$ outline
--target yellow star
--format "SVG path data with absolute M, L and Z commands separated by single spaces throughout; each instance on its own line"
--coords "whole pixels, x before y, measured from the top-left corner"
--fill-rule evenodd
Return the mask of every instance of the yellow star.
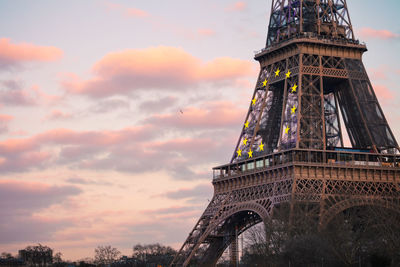
M 242 150 L 239 148 L 237 151 L 237 156 L 240 157 L 242 156 Z
M 253 151 L 250 149 L 248 153 L 249 158 L 252 158 L 253 156 Z
M 265 87 L 267 85 L 268 81 L 266 78 L 263 82 L 263 86 Z
M 256 100 L 255 96 L 252 100 L 252 105 L 255 105 L 256 104 Z
M 291 73 L 289 69 L 288 72 L 286 74 L 286 78 L 290 78 Z
M 275 77 L 279 76 L 280 72 L 280 71 L 279 67 L 275 72 Z
M 243 144 L 246 145 L 248 140 L 246 137 L 243 141 Z
M 291 109 L 291 114 L 294 114 L 295 113 L 297 108 L 293 105 L 293 107 Z
M 248 128 L 249 126 L 249 121 L 246 121 L 245 125 L 244 123 L 245 128 Z
M 284 131 L 285 131 L 285 134 L 289 134 L 288 133 L 290 129 L 289 127 L 286 127 Z
M 259 146 L 260 151 L 264 151 L 264 145 L 261 141 L 261 144 Z
M 298 87 L 296 83 L 291 87 L 292 91 L 291 90 L 292 93 L 296 92 L 297 87 Z

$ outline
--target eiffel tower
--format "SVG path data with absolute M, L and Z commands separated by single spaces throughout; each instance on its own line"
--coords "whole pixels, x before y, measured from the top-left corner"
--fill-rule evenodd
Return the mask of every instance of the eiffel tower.
M 362 54 L 367 51 L 366 45 L 355 39 L 346 0 L 273 0 L 267 38 L 266 47 L 256 54 L 255 58 L 260 64 L 260 72 L 240 136 L 229 164 L 213 168 L 214 196 L 172 262 L 170 266 L 214 266 L 229 245 L 232 265 L 236 267 L 238 245 L 237 236 L 250 227 L 268 218 L 274 209 L 284 202 L 292 206 L 296 203 L 313 203 L 321 227 L 328 224 L 338 213 L 353 207 L 370 205 L 400 211 L 400 164 L 399 147 L 382 111 L 362 62 Z M 352 147 L 344 147 L 345 132 Z

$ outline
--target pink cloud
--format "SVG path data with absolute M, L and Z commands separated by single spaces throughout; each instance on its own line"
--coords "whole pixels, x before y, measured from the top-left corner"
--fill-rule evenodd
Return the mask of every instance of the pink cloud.
M 389 67 L 385 65 L 382 65 L 377 68 L 373 68 L 369 69 L 368 73 L 370 74 L 370 78 L 373 80 L 378 79 L 383 80 L 387 79 L 387 74 L 389 71 Z
M 8 132 L 8 123 L 12 120 L 13 120 L 14 117 L 10 115 L 2 114 L 0 114 L 0 134 L 6 132 Z
M 390 89 L 383 85 L 373 85 L 373 88 L 375 93 L 378 97 L 379 98 L 383 98 L 381 99 L 386 100 L 393 99 L 394 95 L 393 96 L 393 92 L 390 91 Z
M 227 142 L 234 142 L 231 136 L 231 129 L 236 128 L 245 113 L 244 109 L 237 108 L 232 102 L 208 102 L 202 106 L 183 108 L 183 114 L 179 112 L 163 115 L 155 115 L 146 120 L 142 121 L 143 125 L 110 131 L 76 131 L 68 129 L 56 129 L 43 132 L 30 137 L 15 139 L 7 139 L 0 142 L 0 154 L 3 158 L 0 162 L 0 172 L 4 173 L 13 172 L 22 172 L 34 169 L 41 169 L 59 166 L 64 166 L 68 168 L 106 170 L 112 170 L 137 173 L 164 170 L 176 179 L 201 179 L 208 178 L 208 173 L 199 173 L 193 166 L 207 162 L 214 161 L 218 158 L 227 158 L 226 154 L 231 154 L 224 147 Z M 181 130 L 190 133 L 190 137 L 172 139 L 168 137 L 171 130 Z M 49 118 L 61 118 L 69 115 L 54 109 Z
M 57 221 L 52 218 L 41 217 L 34 215 L 36 213 L 55 204 L 60 204 L 72 196 L 78 195 L 82 191 L 74 186 L 54 186 L 37 182 L 26 182 L 11 180 L 0 180 L 0 234 L 1 238 L 0 243 L 4 244 L 8 243 L 34 240 L 38 242 L 51 239 L 52 234 L 56 231 L 66 227 L 70 222 Z
M 178 90 L 190 86 L 196 86 L 203 83 L 228 82 L 234 84 L 236 79 L 254 74 L 254 65 L 248 61 L 226 57 L 224 58 L 218 58 L 208 62 L 204 62 L 179 48 L 161 46 L 138 50 L 127 50 L 120 52 L 109 53 L 94 65 L 92 70 L 95 76 L 94 78 L 87 80 L 81 80 L 78 76 L 71 74 L 62 81 L 62 86 L 69 92 L 76 94 L 82 94 L 94 97 L 106 97 L 114 95 L 128 94 L 138 90 L 149 89 L 167 89 Z
M 8 122 L 12 120 L 14 117 L 10 115 L 2 114 L 0 114 L 0 123 Z
M 106 3 L 106 8 L 109 10 L 117 10 L 119 11 L 126 16 L 131 17 L 136 17 L 140 18 L 149 17 L 150 15 L 149 13 L 143 10 L 137 8 L 127 7 L 120 4 L 113 3 L 109 2 Z
M 0 161 L 0 172 L 20 172 L 28 170 L 32 168 L 42 168 L 51 164 L 57 163 L 56 160 L 61 160 L 61 156 L 69 154 L 63 154 L 64 149 L 67 150 L 74 146 L 78 148 L 76 154 L 71 154 L 66 163 L 81 159 L 77 156 L 89 156 L 105 150 L 105 147 L 112 150 L 114 145 L 118 151 L 125 144 L 131 140 L 135 140 L 139 142 L 154 135 L 150 127 L 146 127 L 128 128 L 117 131 L 106 131 L 102 132 L 88 131 L 78 132 L 66 129 L 57 129 L 48 131 L 28 138 L 12 139 L 8 139 L 0 142 L 0 154 L 2 157 Z M 45 147 L 53 145 L 62 148 L 60 155 L 55 154 Z
M 198 29 L 198 34 L 201 36 L 208 37 L 213 36 L 217 33 L 212 29 L 202 28 L 203 29 Z
M 204 200 L 208 198 L 210 199 L 212 195 L 213 191 L 213 188 L 210 182 L 206 184 L 201 184 L 196 186 L 192 188 L 181 188 L 173 191 L 169 191 L 161 195 L 162 196 L 171 199 L 183 200 L 187 200 L 188 202 L 193 203 L 200 202 L 198 203 L 204 202 Z
M 33 150 L 38 147 L 38 143 L 37 145 L 32 138 L 28 138 L 24 139 L 9 139 L 2 141 L 0 141 L 0 154 L 8 156 L 8 155 L 12 156 L 12 154 L 19 153 L 31 150 Z
M 361 38 L 371 39 L 373 38 L 377 39 L 381 39 L 385 40 L 399 38 L 400 36 L 400 34 L 394 33 L 388 30 L 378 30 L 370 28 L 363 28 L 359 30 L 358 33 Z
M 58 103 L 62 98 L 61 96 L 53 95 L 48 94 L 42 91 L 38 85 L 34 85 L 28 88 L 24 88 L 24 86 L 22 82 L 15 80 L 6 80 L 4 81 L 0 81 L 0 104 L 7 106 L 31 106 L 40 104 L 49 105 L 53 105 Z
M 231 11 L 242 11 L 246 9 L 247 8 L 247 4 L 245 2 L 241 1 L 238 1 L 226 8 L 226 10 Z
M 58 48 L 50 46 L 38 46 L 33 44 L 27 43 L 23 43 L 17 44 L 11 43 L 9 38 L 0 38 L 0 69 L 8 69 L 15 66 L 19 65 L 20 63 L 33 62 L 53 61 L 61 58 L 63 54 L 62 50 Z
M 61 96 L 48 94 L 41 90 L 39 86 L 35 85 L 34 84 L 31 88 L 31 90 L 35 96 L 37 100 L 46 105 L 54 105 L 59 103 L 62 98 Z
M 156 127 L 150 125 L 141 127 L 129 128 L 116 131 L 85 131 L 79 132 L 66 129 L 57 129 L 45 132 L 31 137 L 18 139 L 8 139 L 0 142 L 0 173 L 22 172 L 34 169 L 41 169 L 59 166 L 81 169 L 110 170 L 139 173 L 163 170 L 175 179 L 201 179 L 208 178 L 209 174 L 195 171 L 192 167 L 196 165 L 216 160 L 227 153 L 225 148 L 227 140 L 232 140 L 225 135 L 217 135 L 212 133 L 203 137 L 168 139 L 161 141 L 156 137 L 166 133 L 168 128 L 163 126 Z
M 65 112 L 58 110 L 52 110 L 50 114 L 46 116 L 46 120 L 63 120 L 72 118 L 72 114 L 67 112 Z
M 125 11 L 128 16 L 139 17 L 148 17 L 149 15 L 149 13 L 143 10 L 135 8 L 126 8 L 126 10 Z
M 38 104 L 35 98 L 28 90 L 24 89 L 5 89 L 1 90 L 0 91 L 0 104 L 8 106 L 30 106 Z
M 170 127 L 184 128 L 189 130 L 195 128 L 223 128 L 238 125 L 245 114 L 245 109 L 238 108 L 231 102 L 213 102 L 205 104 L 203 108 L 189 107 L 182 110 L 183 113 L 163 114 L 150 116 L 146 121 L 148 123 Z
M 142 126 L 132 127 L 114 131 L 84 131 L 80 132 L 67 129 L 57 129 L 44 132 L 33 137 L 32 140 L 41 143 L 49 144 L 53 143 L 58 144 L 84 144 L 88 145 L 109 146 L 122 143 L 131 140 L 135 140 L 139 141 L 145 139 L 150 138 L 155 135 L 152 133 L 153 127 L 149 125 Z

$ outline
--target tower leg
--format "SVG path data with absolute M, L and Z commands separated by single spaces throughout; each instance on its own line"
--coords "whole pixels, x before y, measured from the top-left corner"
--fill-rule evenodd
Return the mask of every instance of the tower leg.
M 230 246 L 230 266 L 234 267 L 238 267 L 239 258 L 238 241 L 238 235 L 237 226 L 235 229 L 234 236 L 233 240 Z

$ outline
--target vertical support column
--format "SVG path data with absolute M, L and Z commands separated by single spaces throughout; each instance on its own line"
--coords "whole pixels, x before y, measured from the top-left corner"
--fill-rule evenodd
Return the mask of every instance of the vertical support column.
M 235 226 L 234 237 L 232 242 L 230 245 L 230 266 L 233 267 L 238 267 L 239 265 L 239 259 L 238 240 L 238 231 L 237 226 Z
M 350 90 L 352 94 L 353 100 L 354 98 L 356 108 L 361 119 L 363 127 L 365 130 L 367 134 L 369 141 L 369 142 L 372 146 L 373 150 L 376 152 L 374 153 L 379 153 L 379 152 L 373 139 L 369 128 L 368 127 L 365 117 L 363 113 L 357 96 L 356 95 L 355 88 L 354 90 L 353 80 L 350 78 L 349 80 Z
M 303 68 L 303 54 L 299 54 L 299 63 L 298 82 L 298 90 L 297 95 L 298 93 L 298 100 L 297 127 L 297 131 L 296 148 L 299 149 L 300 147 L 299 145 L 300 141 L 300 133 L 302 117 L 302 88 Z
M 280 151 L 282 148 L 282 142 L 283 134 L 282 134 L 284 122 L 284 118 L 286 110 L 287 98 L 288 92 L 287 88 L 288 86 L 288 82 L 286 78 L 285 79 L 284 84 L 283 101 L 281 115 L 281 119 L 279 136 L 278 143 L 278 150 Z M 285 72 L 289 71 L 289 61 L 287 57 L 286 59 L 286 68 Z
M 303 0 L 301 0 L 300 3 L 300 31 L 299 29 L 300 33 L 302 33 L 304 32 L 303 25 Z
M 323 77 L 323 72 L 322 57 L 320 54 L 319 59 L 319 64 L 320 72 L 319 76 L 320 80 L 320 89 L 321 107 L 321 118 L 322 126 L 321 124 L 322 130 L 322 134 L 323 150 L 326 150 L 326 132 L 325 117 L 324 100 L 324 96 Z
M 317 13 L 317 25 L 318 35 L 322 34 L 321 33 L 321 23 L 320 14 L 319 12 L 315 12 Z M 316 1 L 315 4 L 314 10 L 317 11 L 321 10 L 320 9 L 320 1 Z
M 343 137 L 341 125 L 339 113 L 339 107 L 337 97 L 337 92 L 335 92 L 334 95 L 335 104 L 336 108 L 336 114 L 338 125 L 338 127 L 340 135 L 340 141 L 341 147 L 344 147 Z

